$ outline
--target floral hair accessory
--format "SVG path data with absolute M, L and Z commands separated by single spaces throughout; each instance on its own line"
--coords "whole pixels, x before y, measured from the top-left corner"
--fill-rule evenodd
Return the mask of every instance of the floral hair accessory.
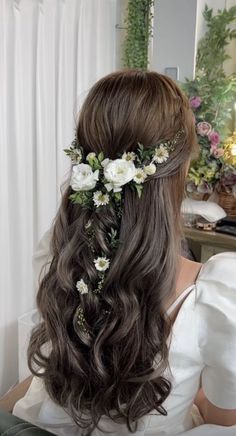
M 93 200 L 96 207 L 103 206 L 109 204 L 109 195 L 107 194 L 102 193 L 102 191 L 95 191 L 93 195 Z
M 85 283 L 83 279 L 79 280 L 76 284 L 76 287 L 79 293 L 83 294 L 87 294 L 88 292 L 88 287 L 86 283 Z
M 151 176 L 158 171 L 158 165 L 164 164 L 169 158 L 171 152 L 173 151 L 183 132 L 181 128 L 172 140 L 164 141 L 157 145 L 144 149 L 143 145 L 139 143 L 136 152 L 125 152 L 113 160 L 105 158 L 102 152 L 98 154 L 91 152 L 86 156 L 82 146 L 75 139 L 72 143 L 70 148 L 65 150 L 66 154 L 71 158 L 73 166 L 70 184 L 74 192 L 70 197 L 73 202 L 92 208 L 107 206 L 111 200 L 121 201 L 121 194 L 124 186 L 129 184 L 131 188 L 137 191 L 139 197 L 141 197 L 144 182 Z
M 142 144 L 138 143 L 137 150 L 123 153 L 113 160 L 104 157 L 103 151 L 98 154 L 91 152 L 86 155 L 84 149 L 75 138 L 69 149 L 64 150 L 70 158 L 73 164 L 70 185 L 74 191 L 69 197 L 72 202 L 92 210 L 105 207 L 109 207 L 109 204 L 114 204 L 119 220 L 121 217 L 121 212 L 123 196 L 123 188 L 128 185 L 133 190 L 137 192 L 139 198 L 141 197 L 144 184 L 148 178 L 158 172 L 158 166 L 166 163 L 185 130 L 180 129 L 172 140 L 163 141 L 156 145 L 146 148 Z M 112 259 L 106 257 L 104 253 L 96 253 L 94 246 L 94 233 L 92 223 L 90 220 L 85 226 L 85 230 L 88 234 L 89 246 L 94 257 L 93 262 L 94 268 L 97 273 L 97 279 L 96 283 L 93 287 L 82 279 L 78 280 L 75 287 L 81 298 L 85 298 L 88 293 L 99 294 L 103 288 L 105 276 L 111 265 Z M 88 333 L 85 316 L 82 307 L 79 305 L 76 312 L 77 321 L 83 332 Z M 112 228 L 107 236 L 109 243 L 114 250 L 119 246 L 118 231 Z M 211 133 L 209 127 L 202 123 L 202 130 L 204 130 L 204 134 Z
M 74 191 L 88 191 L 93 189 L 96 185 L 96 183 L 99 179 L 99 171 L 97 170 L 93 172 L 91 167 L 87 164 L 81 163 L 82 164 L 75 165 L 73 166 L 72 173 L 71 182 L 71 186 Z
M 95 266 L 98 271 L 104 271 L 108 269 L 109 267 L 109 263 L 110 263 L 109 259 L 108 259 L 105 257 L 98 257 L 98 258 L 94 260 L 94 262 Z

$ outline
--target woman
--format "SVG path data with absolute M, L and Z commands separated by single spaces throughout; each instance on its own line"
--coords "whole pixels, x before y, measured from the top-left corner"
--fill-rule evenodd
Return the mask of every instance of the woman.
M 185 179 L 191 157 L 197 149 L 193 118 L 187 99 L 172 80 L 154 72 L 124 71 L 106 76 L 92 88 L 83 106 L 76 130 L 76 139 L 67 153 L 72 159 L 73 169 L 69 186 L 64 195 L 53 229 L 51 240 L 52 259 L 49 270 L 40 283 L 37 302 L 43 321 L 32 334 L 29 347 L 29 366 L 35 376 L 25 397 L 16 404 L 13 412 L 59 435 L 100 435 L 109 432 L 114 435 L 176 435 L 180 434 L 217 435 L 236 435 L 236 280 L 236 254 L 231 253 L 214 256 L 203 266 L 180 257 L 180 244 L 182 235 L 180 208 L 184 193 Z M 190 412 L 196 395 L 200 388 L 197 403 L 206 424 L 196 429 Z

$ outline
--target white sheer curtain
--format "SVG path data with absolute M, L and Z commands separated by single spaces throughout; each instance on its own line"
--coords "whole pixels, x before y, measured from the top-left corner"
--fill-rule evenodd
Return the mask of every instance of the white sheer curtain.
M 0 0 L 0 257 L 0 393 L 4 392 L 9 386 L 17 380 L 17 318 L 25 312 L 33 308 L 35 295 L 32 276 L 31 259 L 36 243 L 50 225 L 56 210 L 59 198 L 59 187 L 65 176 L 68 166 L 68 162 L 62 151 L 73 138 L 74 120 L 81 103 L 88 89 L 98 78 L 115 69 L 116 49 L 115 36 L 116 12 L 116 0 Z

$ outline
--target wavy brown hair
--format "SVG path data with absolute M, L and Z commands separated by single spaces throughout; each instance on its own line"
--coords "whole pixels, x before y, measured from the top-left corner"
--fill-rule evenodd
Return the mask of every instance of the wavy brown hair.
M 167 414 L 163 404 L 171 390 L 171 384 L 166 375 L 168 364 L 168 348 L 167 341 L 171 328 L 165 310 L 165 304 L 175 291 L 181 235 L 180 207 L 184 192 L 186 168 L 196 145 L 196 140 L 192 113 L 187 99 L 172 80 L 155 72 L 143 72 L 130 70 L 110 74 L 96 83 L 90 91 L 82 108 L 76 129 L 77 139 L 87 152 L 103 152 L 105 156 L 112 159 L 122 152 L 136 150 L 138 141 L 148 147 L 173 138 L 181 128 L 184 132 L 167 162 L 158 166 L 158 171 L 145 182 L 141 200 L 129 186 L 125 187 L 121 223 L 114 206 L 110 205 L 94 210 L 86 209 L 70 201 L 71 187 L 66 189 L 54 223 L 51 244 L 52 261 L 48 273 L 42 278 L 37 297 L 37 304 L 43 320 L 32 333 L 28 352 L 29 366 L 33 373 L 43 378 L 48 393 L 55 402 L 67 410 L 77 424 L 89 434 L 99 423 L 101 416 L 105 415 L 118 422 L 125 422 L 130 431 L 135 431 L 138 419 L 154 410 L 163 415 Z M 81 277 L 92 285 L 97 281 L 97 273 L 93 262 L 94 252 L 106 254 L 112 261 L 100 295 L 80 295 L 74 286 Z M 112 249 L 107 236 L 111 228 L 119 230 L 120 245 L 116 250 Z M 79 304 L 85 314 L 87 333 L 82 330 L 77 321 L 76 310 Z M 93 245 L 85 227 L 89 220 L 92 224 Z M 45 352 L 45 345 L 49 343 L 49 351 Z M 41 366 L 40 375 L 36 366 Z

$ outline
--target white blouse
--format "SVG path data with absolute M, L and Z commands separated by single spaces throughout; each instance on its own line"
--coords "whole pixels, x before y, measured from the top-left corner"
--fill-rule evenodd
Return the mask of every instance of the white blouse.
M 192 412 L 194 398 L 200 386 L 211 403 L 220 408 L 227 409 L 236 409 L 236 253 L 221 253 L 211 258 L 201 269 L 195 284 L 186 290 L 169 311 L 173 310 L 176 304 L 185 297 L 173 326 L 170 341 L 169 363 L 170 371 L 165 375 L 172 381 L 172 390 L 164 405 L 168 413 L 167 417 L 159 415 L 154 412 L 141 419 L 138 424 L 137 436 L 169 436 L 173 435 L 196 436 L 236 436 L 236 426 L 226 427 L 204 424 L 195 428 Z M 49 398 L 42 381 L 38 378 L 34 378 L 28 391 L 23 399 L 16 404 L 13 413 L 18 416 L 61 436 L 78 436 L 83 434 L 82 430 L 75 425 L 69 415 Z M 104 416 L 100 423 L 101 428 L 109 432 L 113 436 L 124 436 L 130 434 L 125 425 L 113 423 L 110 419 Z M 92 436 L 99 436 L 104 435 L 103 431 L 95 430 Z

